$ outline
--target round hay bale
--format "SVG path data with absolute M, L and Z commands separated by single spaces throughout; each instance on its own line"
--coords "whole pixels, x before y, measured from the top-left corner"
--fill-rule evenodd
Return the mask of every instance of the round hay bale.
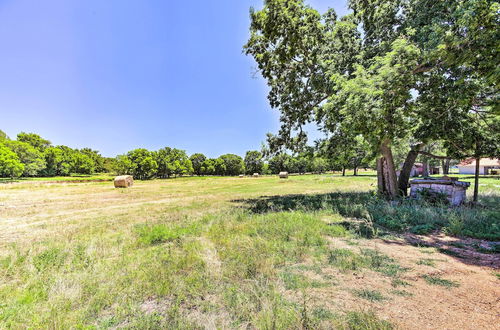
M 255 173 L 254 172 L 253 177 L 259 177 L 260 176 L 259 173 Z
M 279 178 L 283 179 L 287 179 L 288 177 L 288 172 L 280 172 L 279 174 Z
M 114 180 L 114 187 L 117 188 L 128 188 L 132 186 L 134 181 L 133 182 L 133 177 L 130 175 L 124 175 L 122 176 L 117 176 Z

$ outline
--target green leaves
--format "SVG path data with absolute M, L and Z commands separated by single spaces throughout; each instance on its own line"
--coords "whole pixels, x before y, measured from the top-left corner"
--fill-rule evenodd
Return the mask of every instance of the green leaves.
M 0 177 L 9 177 L 13 178 L 21 176 L 24 170 L 24 165 L 20 161 L 17 155 L 3 144 L 0 144 Z

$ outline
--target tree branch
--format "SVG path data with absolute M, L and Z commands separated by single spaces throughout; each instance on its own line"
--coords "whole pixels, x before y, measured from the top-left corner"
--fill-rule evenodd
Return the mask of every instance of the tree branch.
M 445 159 L 449 159 L 451 158 L 447 156 L 443 156 L 435 155 L 431 153 L 423 151 L 418 151 L 418 155 L 419 154 L 431 157 L 432 158 L 438 159 L 442 159 L 447 160 Z

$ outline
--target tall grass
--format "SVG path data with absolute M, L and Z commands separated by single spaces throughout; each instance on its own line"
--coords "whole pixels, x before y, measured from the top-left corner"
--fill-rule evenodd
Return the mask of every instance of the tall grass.
M 331 193 L 316 195 L 293 195 L 268 197 L 246 201 L 252 211 L 258 213 L 295 210 L 312 211 L 320 210 L 333 212 L 349 218 L 365 219 L 373 222 L 390 230 L 399 231 L 412 231 L 419 234 L 425 234 L 441 228 L 451 235 L 472 237 L 493 240 L 500 240 L 500 197 L 494 194 L 483 196 L 483 205 L 478 207 L 470 207 L 466 206 L 454 207 L 407 199 L 396 201 L 388 201 L 370 193 Z
M 329 328 L 364 329 L 389 328 L 388 323 L 379 320 L 372 314 L 345 311 L 319 312 L 305 296 L 302 303 L 286 299 L 283 291 L 291 291 L 298 297 L 304 295 L 304 289 L 322 287 L 324 283 L 311 280 L 301 274 L 290 272 L 286 268 L 312 258 L 320 261 L 327 252 L 328 237 L 344 237 L 353 235 L 342 226 L 330 225 L 322 219 L 322 213 L 289 212 L 266 214 L 259 214 L 238 210 L 217 213 L 200 217 L 188 217 L 176 222 L 150 222 L 125 228 L 119 233 L 104 232 L 90 237 L 83 233 L 68 240 L 46 241 L 28 246 L 13 246 L 0 260 L 0 328 L 117 328 L 203 328 L 207 322 L 218 328 L 244 327 L 267 328 Z M 363 256 L 365 261 L 374 257 Z

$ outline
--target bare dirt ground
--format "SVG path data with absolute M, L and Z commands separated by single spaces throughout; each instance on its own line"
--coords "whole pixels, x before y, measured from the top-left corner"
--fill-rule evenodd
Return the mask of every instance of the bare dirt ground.
M 408 241 L 403 238 L 388 240 L 377 239 L 356 241 L 355 245 L 350 241 L 339 239 L 332 239 L 331 246 L 337 248 L 346 248 L 356 252 L 366 248 L 373 249 L 395 260 L 401 266 L 409 270 L 394 278 L 389 278 L 375 271 L 365 270 L 354 272 L 342 272 L 333 267 L 324 267 L 321 272 L 325 277 L 334 279 L 334 287 L 310 289 L 307 293 L 315 304 L 329 309 L 352 310 L 374 310 L 380 318 L 388 320 L 399 328 L 410 329 L 499 329 L 500 313 L 500 288 L 498 276 L 498 255 L 475 254 L 473 259 L 453 257 L 442 253 L 430 243 L 424 248 L 411 245 Z M 355 294 L 356 290 L 370 290 L 380 292 L 383 297 L 377 301 L 370 301 Z M 455 284 L 451 287 L 429 284 L 424 276 L 438 277 Z M 453 238 L 440 236 L 440 240 L 453 240 Z M 428 264 L 421 264 L 423 259 Z

